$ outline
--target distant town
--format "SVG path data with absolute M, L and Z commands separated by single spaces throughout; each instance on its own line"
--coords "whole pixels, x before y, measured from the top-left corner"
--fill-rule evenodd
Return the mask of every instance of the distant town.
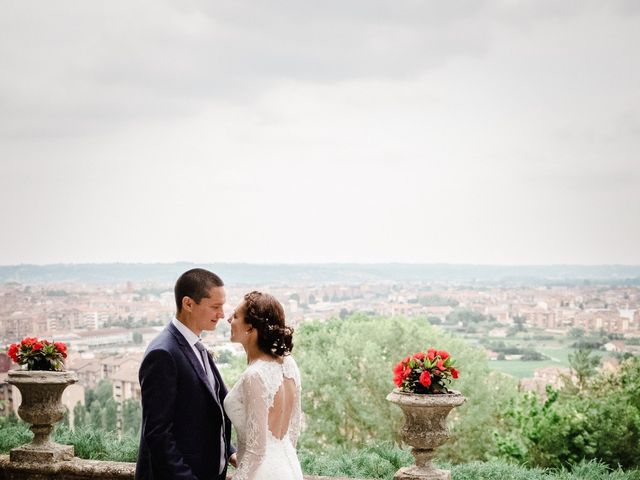
M 484 350 L 493 369 L 518 378 L 522 388 L 537 390 L 558 382 L 562 375 L 570 375 L 568 356 L 578 347 L 587 345 L 601 355 L 601 368 L 614 368 L 624 357 L 640 354 L 640 284 L 638 277 L 615 274 L 609 278 L 602 278 L 602 268 L 588 278 L 531 277 L 530 271 L 520 278 L 463 279 L 458 268 L 454 277 L 443 280 L 417 279 L 414 271 L 409 272 L 409 279 L 403 279 L 398 266 L 391 266 L 395 273 L 387 275 L 379 268 L 351 267 L 352 275 L 342 271 L 333 277 L 324 271 L 320 280 L 310 275 L 292 274 L 293 281 L 284 284 L 285 274 L 273 282 L 262 281 L 268 274 L 253 275 L 254 284 L 227 281 L 225 313 L 230 315 L 245 293 L 254 289 L 269 291 L 280 300 L 292 325 L 336 317 L 345 319 L 354 313 L 388 317 L 420 317 L 428 324 L 463 337 Z M 137 279 L 109 282 L 109 278 L 55 278 L 11 279 L 6 267 L 0 267 L 0 356 L 0 414 L 7 415 L 14 411 L 19 393 L 6 382 L 8 370 L 13 367 L 5 352 L 8 345 L 30 335 L 66 343 L 69 348 L 68 368 L 77 371 L 79 383 L 65 393 L 67 407 L 71 413 L 76 404 L 84 402 L 84 389 L 95 389 L 101 380 L 108 379 L 113 387 L 113 397 L 120 407 L 128 400 L 139 400 L 138 369 L 145 347 L 176 314 L 172 280 L 139 280 L 140 274 L 132 275 Z M 216 331 L 204 337 L 208 347 L 217 353 L 221 366 L 240 351 L 229 342 L 228 324 L 221 320 Z M 163 272 L 162 277 L 176 277 Z M 173 267 L 180 271 L 182 264 Z

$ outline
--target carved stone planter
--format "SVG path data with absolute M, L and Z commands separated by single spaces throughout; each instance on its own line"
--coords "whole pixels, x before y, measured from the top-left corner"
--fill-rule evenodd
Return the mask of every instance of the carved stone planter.
M 412 446 L 412 453 L 415 458 L 415 464 L 409 467 L 402 468 L 394 475 L 394 480 L 451 480 L 451 475 L 449 471 L 435 468 L 432 463 L 436 448 L 445 443 L 450 436 L 446 421 L 446 417 L 454 407 L 461 405 L 465 402 L 465 397 L 458 392 L 451 392 L 447 394 L 421 394 L 405 393 L 396 389 L 387 396 L 387 400 L 399 406 L 403 411 L 405 418 L 405 423 L 401 431 L 402 440 Z
M 50 435 L 56 423 L 63 418 L 65 411 L 61 401 L 63 391 L 67 386 L 76 382 L 77 378 L 75 372 L 31 371 L 16 370 L 8 372 L 8 383 L 16 386 L 21 393 L 22 401 L 17 413 L 23 420 L 31 425 L 30 429 L 35 434 L 31 443 L 11 450 L 10 455 L 10 462 L 33 462 L 43 463 L 72 459 L 74 455 L 73 446 L 58 444 L 51 440 Z

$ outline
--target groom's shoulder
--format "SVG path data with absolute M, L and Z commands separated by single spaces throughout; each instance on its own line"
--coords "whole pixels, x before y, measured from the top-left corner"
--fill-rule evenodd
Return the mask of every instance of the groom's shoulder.
M 160 332 L 149 344 L 146 350 L 145 356 L 151 352 L 157 350 L 163 350 L 171 352 L 178 346 L 178 344 L 174 335 L 170 330 L 168 326 Z

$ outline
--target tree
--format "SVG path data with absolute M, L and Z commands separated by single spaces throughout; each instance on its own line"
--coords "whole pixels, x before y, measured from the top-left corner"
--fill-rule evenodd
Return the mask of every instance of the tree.
M 483 350 L 469 346 L 464 341 L 425 323 L 424 319 L 386 318 L 353 315 L 341 321 L 337 317 L 324 322 L 308 322 L 301 324 L 296 333 L 294 354 L 300 367 L 303 379 L 303 405 L 307 426 L 301 439 L 301 446 L 313 451 L 325 450 L 329 447 L 353 447 L 372 442 L 399 441 L 399 431 L 403 421 L 401 410 L 385 400 L 392 387 L 392 366 L 405 356 L 431 347 L 448 350 L 458 361 L 462 377 L 451 388 L 462 391 L 468 398 L 492 398 L 491 402 L 471 401 L 459 408 L 451 418 L 453 440 L 438 451 L 453 462 L 488 458 L 494 444 L 492 431 L 496 416 L 500 414 L 501 404 L 516 393 L 515 381 L 489 371 L 486 356 Z
M 79 402 L 74 406 L 74 429 L 80 429 L 86 425 L 86 421 L 87 411 L 84 405 Z
M 102 379 L 98 384 L 95 390 L 95 397 L 102 405 L 106 404 L 108 400 L 113 398 L 113 387 L 111 381 L 107 379 Z
M 139 433 L 141 424 L 141 405 L 139 401 L 134 399 L 129 399 L 124 402 L 122 409 L 122 432 L 136 435 Z
M 584 337 L 586 331 L 582 328 L 577 327 L 573 327 L 568 331 L 568 336 L 571 338 L 580 338 Z
M 234 356 L 233 352 L 227 349 L 222 349 L 217 352 L 218 356 L 216 360 L 216 363 L 221 364 L 225 364 L 230 363 Z
M 579 348 L 572 353 L 570 353 L 568 357 L 570 366 L 577 378 L 579 390 L 584 390 L 586 383 L 595 373 L 595 368 L 600 364 L 600 356 L 593 355 L 593 350 L 586 348 Z
M 101 409 L 100 413 L 102 429 L 109 432 L 115 432 L 117 429 L 117 403 L 113 398 L 109 398 Z
M 99 401 L 95 400 L 92 403 L 89 409 L 89 422 L 90 426 L 94 429 L 102 429 L 102 409 Z
M 500 457 L 541 467 L 558 468 L 579 463 L 584 460 L 600 460 L 612 467 L 637 468 L 640 462 L 640 363 L 636 358 L 624 363 L 618 374 L 594 376 L 593 381 L 580 393 L 570 386 L 557 390 L 548 387 L 545 396 L 540 397 L 534 394 L 522 394 L 511 402 L 496 428 L 496 437 Z

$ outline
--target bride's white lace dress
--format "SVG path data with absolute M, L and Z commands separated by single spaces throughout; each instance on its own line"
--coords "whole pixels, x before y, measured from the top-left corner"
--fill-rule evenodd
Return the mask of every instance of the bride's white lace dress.
M 301 397 L 300 374 L 296 363 L 291 356 L 284 356 L 282 363 L 275 361 L 257 360 L 246 369 L 226 397 L 224 403 L 225 410 L 237 431 L 238 467 L 233 480 L 302 480 L 302 474 L 295 448 L 300 430 L 301 418 L 300 395 Z M 292 400 L 288 408 L 282 403 L 287 387 L 294 392 Z M 278 394 L 278 408 L 272 408 Z M 277 428 L 275 434 L 270 430 L 269 424 Z

